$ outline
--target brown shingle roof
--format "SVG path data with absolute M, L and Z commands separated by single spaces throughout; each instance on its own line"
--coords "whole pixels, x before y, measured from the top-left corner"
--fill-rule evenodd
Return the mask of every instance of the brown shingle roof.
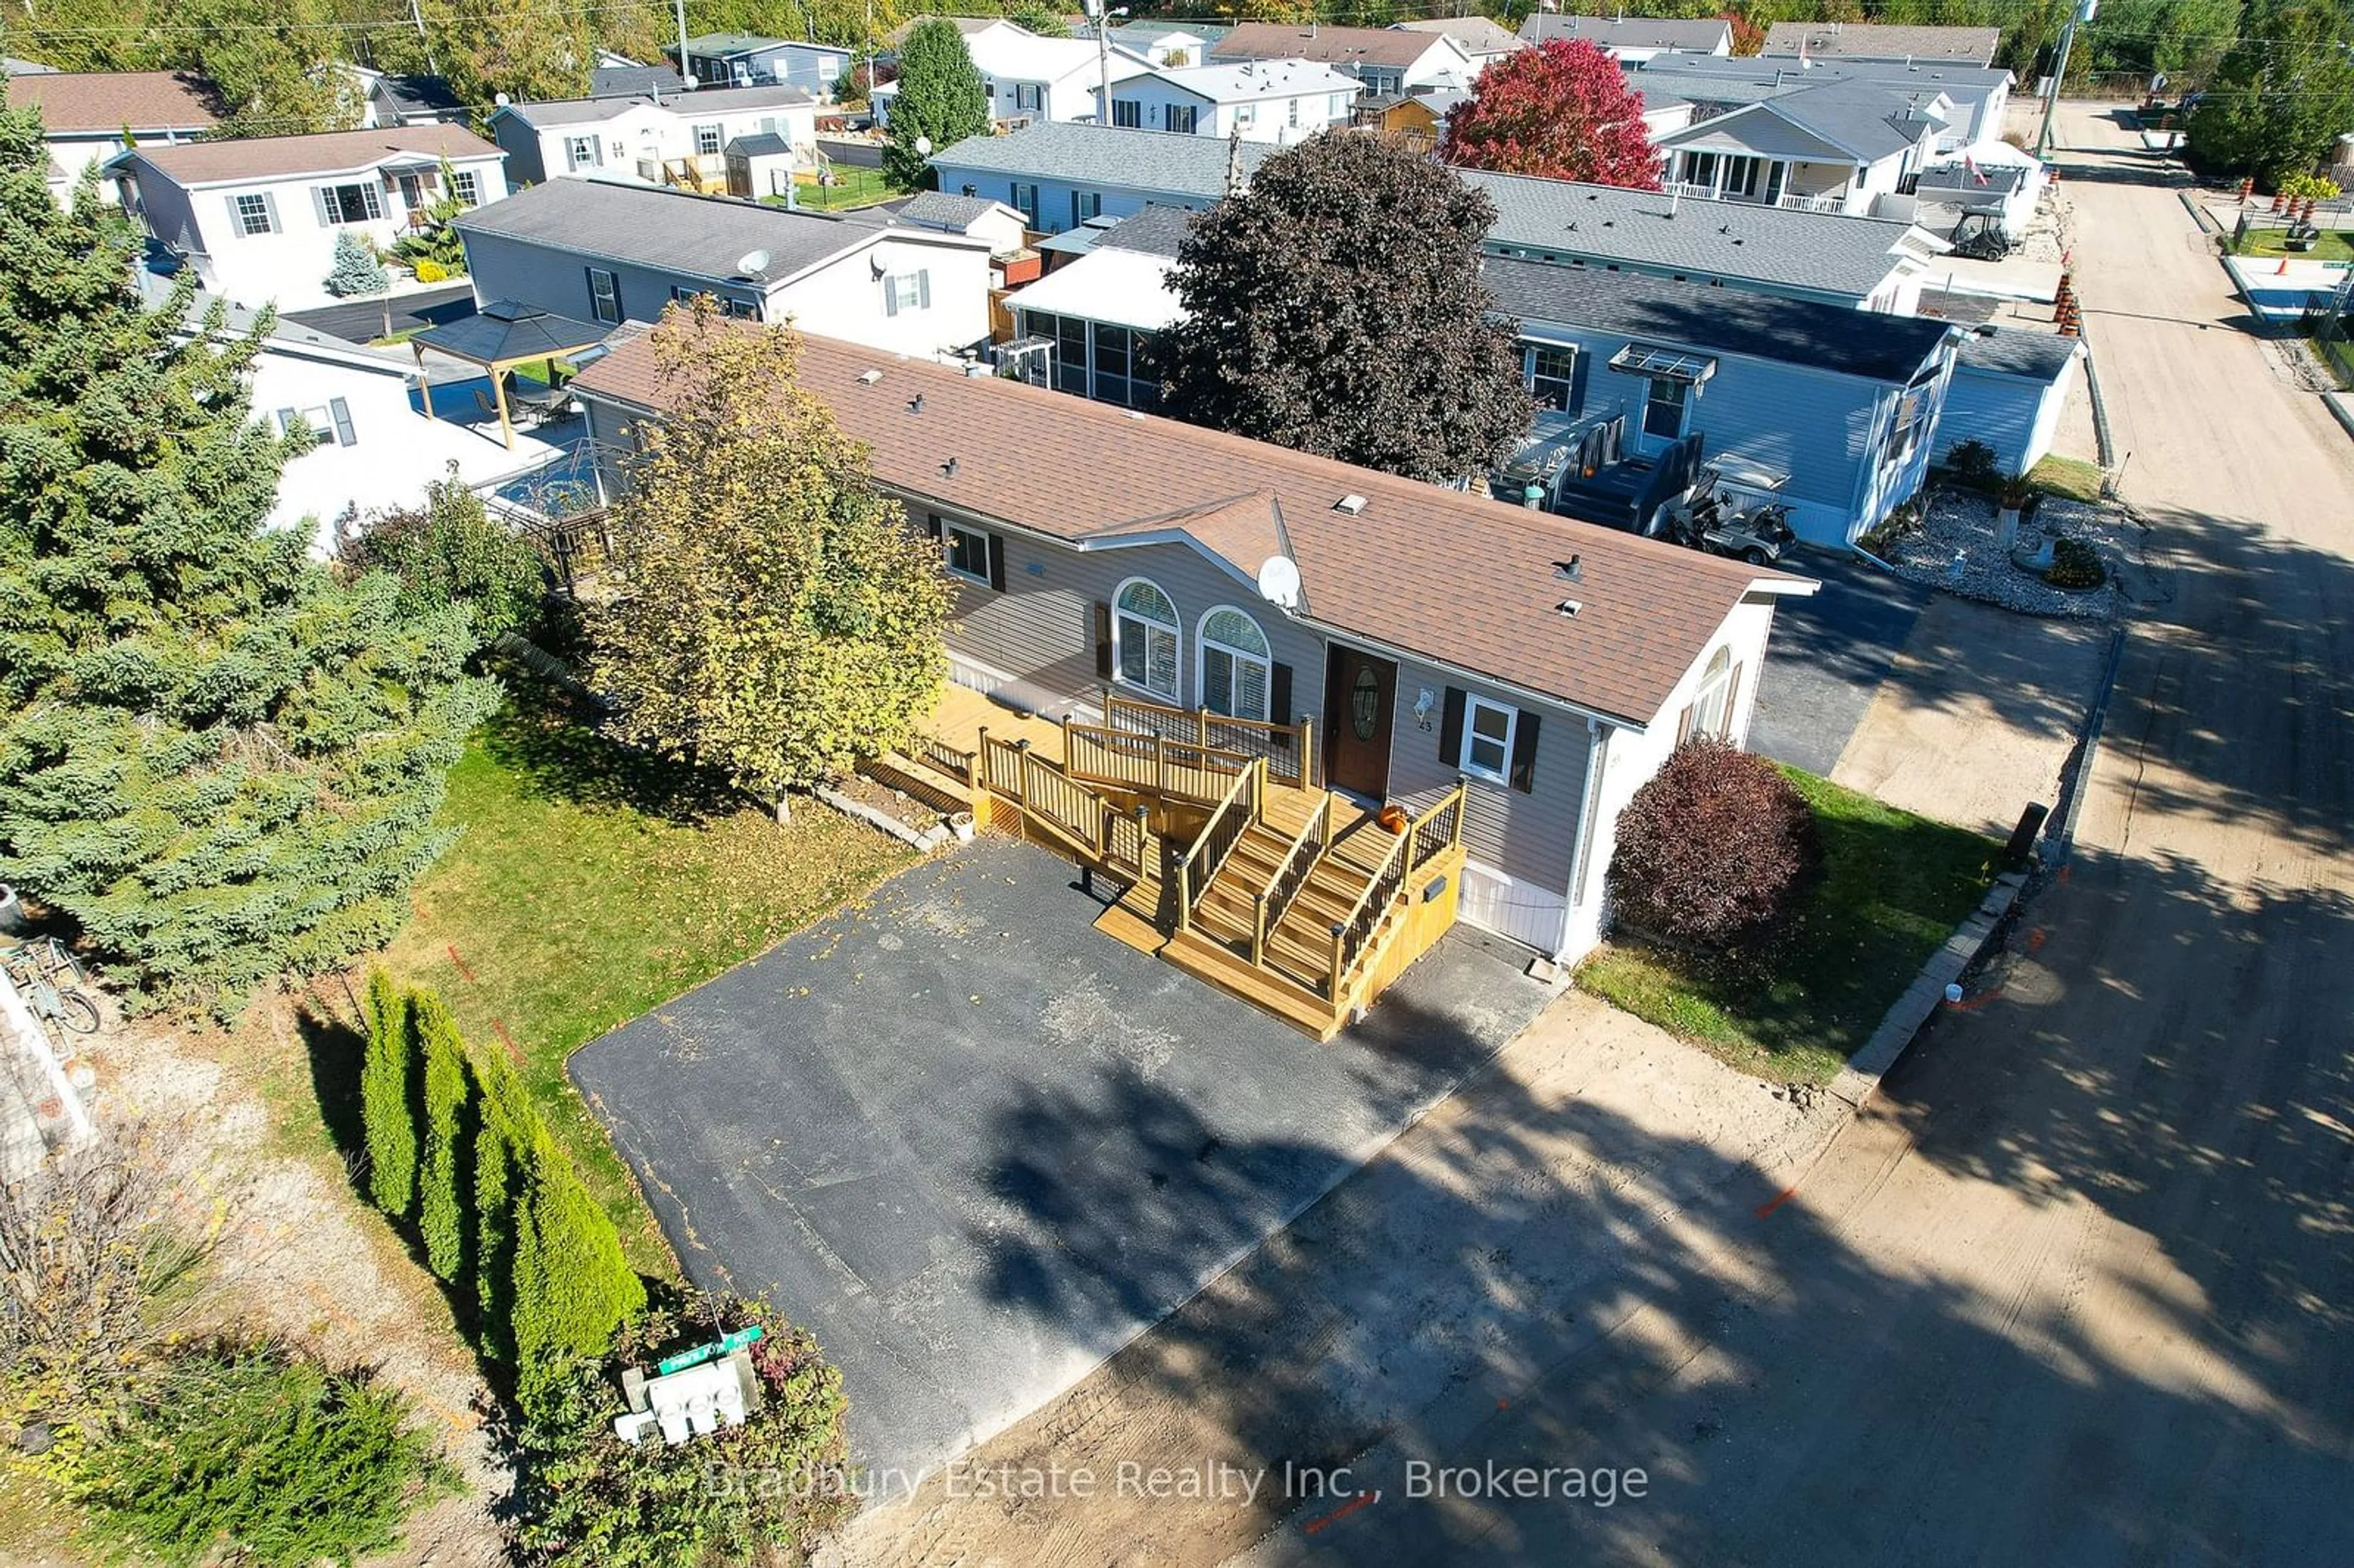
M 133 72 L 55 73 L 9 78 L 5 100 L 10 108 L 37 107 L 48 130 L 54 132 L 119 132 L 126 126 L 134 132 L 196 131 L 209 128 L 217 122 L 216 103 L 207 87 L 185 72 Z
M 1439 40 L 1429 33 L 1394 31 L 1385 28 L 1317 26 L 1313 27 L 1266 22 L 1247 22 L 1236 26 L 1208 51 L 1212 60 L 1302 58 L 1339 66 L 1363 64 L 1402 69 L 1413 66 Z
M 184 185 L 351 172 L 371 166 L 394 156 L 462 159 L 502 156 L 502 149 L 460 126 L 444 122 L 294 136 L 231 139 L 164 146 L 141 145 L 133 154 Z
M 876 479 L 899 493 L 1076 544 L 1186 526 L 1184 514 L 1202 514 L 1204 548 L 1251 553 L 1285 537 L 1303 578 L 1305 616 L 1320 625 L 1613 718 L 1645 725 L 1753 583 L 1797 580 L 1619 533 L 1069 396 L 822 338 L 804 337 L 799 378 L 870 451 Z M 571 384 L 579 393 L 654 412 L 668 400 L 652 344 L 643 339 L 622 344 Z M 1356 516 L 1333 509 L 1352 493 L 1369 501 Z M 1555 564 L 1579 558 L 1579 580 L 1559 578 Z M 1575 619 L 1559 611 L 1567 598 L 1582 605 Z M 1249 577 L 1262 560 L 1233 561 Z

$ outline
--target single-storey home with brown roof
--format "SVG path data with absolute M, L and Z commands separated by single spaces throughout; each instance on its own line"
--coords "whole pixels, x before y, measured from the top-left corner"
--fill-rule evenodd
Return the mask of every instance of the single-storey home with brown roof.
M 88 167 L 106 162 L 134 143 L 169 143 L 191 140 L 212 130 L 221 108 L 208 85 L 184 72 L 46 72 L 8 78 L 5 97 L 9 108 L 34 108 L 40 111 L 51 159 L 47 175 L 51 192 L 63 205 Z M 101 182 L 101 196 L 113 200 L 115 188 Z
M 1747 735 L 1776 601 L 1815 586 L 1787 575 L 1240 438 L 824 338 L 802 338 L 799 379 L 870 452 L 875 477 L 939 544 L 959 598 L 947 649 L 952 679 L 1012 706 L 1056 717 L 1100 713 L 1110 695 L 1287 726 L 1308 718 L 1323 746 L 1318 777 L 1343 795 L 1416 810 L 1466 786 L 1461 917 L 1548 956 L 1572 959 L 1593 947 L 1605 925 L 1604 884 L 1620 810 L 1687 734 Z M 628 452 L 633 423 L 661 415 L 669 395 L 649 341 L 625 342 L 571 383 L 601 451 Z M 607 483 L 627 483 L 618 455 Z
M 1358 79 L 1369 95 L 1440 89 L 1469 90 L 1480 69 L 1458 42 L 1445 34 L 1364 27 L 1246 21 L 1236 26 L 1211 47 L 1208 58 L 1212 64 L 1237 64 L 1246 60 L 1304 59 L 1324 64 Z
M 331 302 L 324 286 L 340 231 L 355 229 L 381 249 L 424 223 L 423 212 L 441 198 L 445 164 L 459 199 L 469 207 L 494 202 L 508 195 L 501 149 L 459 125 L 431 122 L 297 136 L 230 139 L 164 146 L 141 143 L 109 163 L 127 209 L 141 218 L 153 237 L 195 268 L 206 291 L 239 303 L 299 309 Z

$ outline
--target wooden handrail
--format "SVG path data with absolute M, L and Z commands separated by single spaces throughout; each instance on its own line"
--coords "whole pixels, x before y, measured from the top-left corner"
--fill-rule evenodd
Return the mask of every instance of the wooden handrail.
M 1225 856 L 1248 823 L 1234 813 L 1246 810 L 1253 821 L 1263 816 L 1264 758 L 1239 774 L 1208 818 L 1198 836 L 1178 862 L 1176 924 L 1180 932 L 1189 928 L 1192 910 L 1216 874 Z
M 1159 735 L 1171 740 L 1232 754 L 1267 758 L 1281 782 L 1303 789 L 1315 787 L 1318 768 L 1313 747 L 1313 724 L 1308 720 L 1285 724 L 1219 715 L 1205 708 L 1182 708 L 1129 696 L 1106 686 L 1103 700 L 1106 726 L 1124 733 Z
M 1460 780 L 1447 795 L 1410 820 L 1346 916 L 1331 927 L 1332 943 L 1328 978 L 1329 998 L 1337 1007 L 1344 994 L 1343 986 L 1380 919 L 1372 908 L 1377 895 L 1383 906 L 1403 895 L 1406 878 L 1446 849 L 1458 845 L 1468 791 Z M 1425 831 L 1443 817 L 1448 818 L 1447 841 L 1424 849 Z
M 1283 853 L 1260 893 L 1265 900 L 1267 926 L 1278 926 L 1305 884 L 1307 874 L 1329 842 L 1335 798 L 1330 790 Z

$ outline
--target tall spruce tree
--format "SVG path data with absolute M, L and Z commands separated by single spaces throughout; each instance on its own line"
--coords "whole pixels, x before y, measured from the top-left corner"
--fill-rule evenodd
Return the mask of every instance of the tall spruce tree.
M 364 1006 L 366 1037 L 361 1075 L 362 1120 L 368 1162 L 369 1195 L 377 1208 L 396 1220 L 407 1218 L 415 1196 L 418 1147 L 411 1078 L 415 1057 L 408 1003 L 388 974 L 378 969 L 369 977 Z
M 544 1126 L 538 1126 L 522 1167 L 521 1197 L 514 1213 L 514 1266 L 513 1332 L 520 1399 L 528 1411 L 575 1357 L 600 1355 L 610 1347 L 618 1326 L 647 1304 L 643 1283 L 627 1263 L 614 1225 Z
M 1155 339 L 1152 355 L 1162 374 L 1161 412 L 1198 424 L 1418 479 L 1445 482 L 1485 471 L 1508 453 L 1533 419 L 1511 324 L 1495 320 L 1496 304 L 1479 279 L 1479 244 L 1495 214 L 1486 196 L 1396 140 L 1370 136 L 1320 135 L 1265 160 L 1245 193 L 1228 197 L 1197 221 L 1181 249 L 1172 285 L 1186 314 Z
M 253 418 L 249 382 L 263 328 L 234 335 L 217 305 L 195 317 L 192 276 L 150 311 L 132 284 L 142 241 L 87 180 L 64 211 L 49 197 L 38 116 L 0 111 L 0 876 L 69 916 L 145 999 L 232 1011 L 266 978 L 334 965 L 388 937 L 406 916 L 406 890 L 446 842 L 433 820 L 466 734 L 493 706 L 493 686 L 465 673 L 464 609 L 404 615 L 395 581 L 377 574 L 344 588 L 307 556 L 302 533 L 264 528 L 282 464 L 297 447 Z
M 418 1171 L 418 1225 L 430 1271 L 445 1283 L 460 1284 L 467 1245 L 467 1208 L 472 1200 L 472 1149 L 466 1146 L 472 1086 L 463 1041 L 445 1005 L 430 991 L 414 994 L 408 1012 L 421 1056 L 423 1116 Z
M 915 24 L 902 44 L 897 88 L 889 109 L 889 139 L 882 155 L 886 178 L 900 191 L 919 191 L 928 185 L 928 153 L 917 145 L 927 140 L 933 153 L 991 130 L 990 104 L 983 81 L 961 34 L 951 21 L 935 17 Z

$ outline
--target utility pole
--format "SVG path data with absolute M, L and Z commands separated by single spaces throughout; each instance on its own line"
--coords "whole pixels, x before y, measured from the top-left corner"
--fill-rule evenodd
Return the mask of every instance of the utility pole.
M 1099 127 L 1111 125 L 1110 90 L 1108 58 L 1108 28 L 1110 14 L 1109 0 L 1089 0 L 1089 6 L 1094 16 L 1098 54 L 1100 85 L 1098 111 L 1097 121 Z
M 2062 88 L 2074 35 L 2079 25 L 2090 22 L 2096 16 L 2098 0 L 2082 0 L 2063 27 L 2057 58 L 2036 147 L 2036 155 L 2040 160 L 2048 158 L 2052 140 L 2057 106 Z
M 679 49 L 679 73 L 686 89 L 693 90 L 697 84 L 690 69 L 686 46 L 688 39 L 685 0 L 676 0 L 675 11 Z

